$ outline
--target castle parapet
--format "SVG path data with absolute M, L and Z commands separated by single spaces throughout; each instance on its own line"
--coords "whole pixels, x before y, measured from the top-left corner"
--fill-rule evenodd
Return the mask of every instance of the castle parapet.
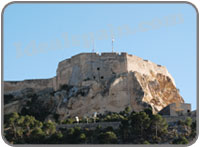
M 111 53 L 101 53 L 101 56 L 104 57 L 115 57 L 119 55 L 119 53 L 115 52 Z

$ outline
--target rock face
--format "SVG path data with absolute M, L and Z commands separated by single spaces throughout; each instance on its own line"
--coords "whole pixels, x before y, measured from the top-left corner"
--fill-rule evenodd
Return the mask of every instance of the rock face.
M 63 119 L 69 116 L 79 116 L 92 115 L 94 112 L 103 113 L 107 111 L 119 112 L 130 106 L 135 111 L 140 111 L 151 106 L 155 114 L 156 113 L 169 104 L 174 103 L 183 103 L 184 101 L 176 88 L 174 80 L 165 67 L 140 58 L 126 53 L 116 54 L 118 53 L 102 53 L 101 55 L 94 53 L 83 53 L 72 57 L 59 63 L 56 76 L 50 79 L 42 80 L 31 80 L 19 82 L 4 82 L 4 86 L 5 114 L 15 111 L 23 113 L 30 113 L 48 119 L 56 119 L 55 118 Z

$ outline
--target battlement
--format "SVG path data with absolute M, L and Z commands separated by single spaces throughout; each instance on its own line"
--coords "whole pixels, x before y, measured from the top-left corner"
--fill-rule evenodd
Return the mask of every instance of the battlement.
M 96 57 L 94 56 L 99 57 L 113 57 L 124 56 L 128 56 L 126 55 L 133 56 L 128 54 L 129 53 L 123 52 L 119 52 L 121 53 L 115 52 L 104 52 L 100 53 L 96 52 L 94 53 L 82 53 L 72 56 L 71 59 L 76 58 L 83 56 L 91 56 Z

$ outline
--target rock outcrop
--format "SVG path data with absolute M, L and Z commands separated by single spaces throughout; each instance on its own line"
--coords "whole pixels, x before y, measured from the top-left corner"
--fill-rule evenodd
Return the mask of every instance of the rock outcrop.
M 11 112 L 29 113 L 40 118 L 51 119 L 64 119 L 69 116 L 89 116 L 96 112 L 101 113 L 105 113 L 106 111 L 119 112 L 130 106 L 133 111 L 140 111 L 151 106 L 154 113 L 156 113 L 169 104 L 174 103 L 183 103 L 184 101 L 176 87 L 173 79 L 164 66 L 158 65 L 147 60 L 144 60 L 138 57 L 124 53 L 120 54 L 114 53 L 103 53 L 100 55 L 93 53 L 84 53 L 72 57 L 72 58 L 60 62 L 57 71 L 57 75 L 53 78 L 35 82 L 36 80 L 30 80 L 28 85 L 26 81 L 18 82 L 4 82 L 4 101 L 5 105 L 4 110 L 6 115 Z

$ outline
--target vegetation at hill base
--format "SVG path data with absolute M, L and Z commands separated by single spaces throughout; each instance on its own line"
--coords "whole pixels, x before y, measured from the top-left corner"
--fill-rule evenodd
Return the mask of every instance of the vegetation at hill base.
M 140 112 L 131 112 L 129 106 L 125 110 L 118 113 L 109 112 L 103 115 L 99 114 L 97 115 L 96 122 L 120 122 L 120 125 L 118 129 L 115 129 L 111 126 L 103 129 L 100 125 L 94 129 L 86 128 L 82 128 L 77 125 L 71 128 L 65 129 L 57 129 L 56 126 L 60 124 L 72 124 L 76 123 L 74 118 L 68 118 L 64 120 L 55 122 L 49 121 L 44 122 L 37 120 L 34 116 L 26 115 L 22 115 L 17 113 L 13 113 L 9 115 L 4 115 L 4 135 L 6 140 L 12 144 L 186 144 L 193 140 L 196 136 L 196 121 L 192 121 L 190 117 L 183 121 L 181 120 L 172 124 L 168 124 L 162 116 L 158 114 L 152 114 L 151 109 L 146 109 Z M 82 123 L 94 123 L 92 119 L 84 118 L 79 121 Z

